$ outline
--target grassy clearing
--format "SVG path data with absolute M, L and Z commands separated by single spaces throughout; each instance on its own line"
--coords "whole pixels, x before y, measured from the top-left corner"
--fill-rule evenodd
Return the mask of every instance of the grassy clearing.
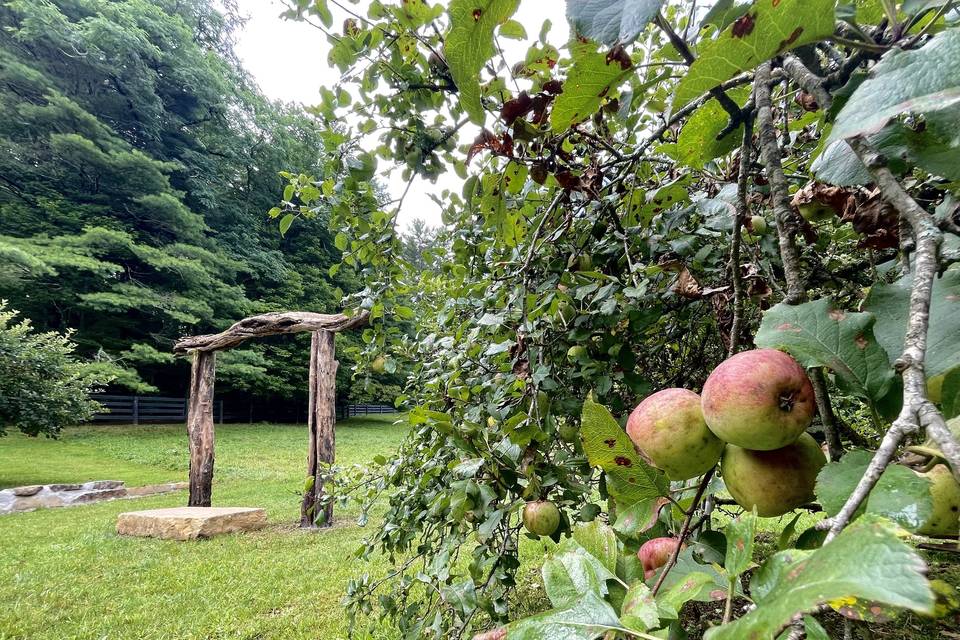
M 334 529 L 318 533 L 300 532 L 292 526 L 299 516 L 298 490 L 302 488 L 306 451 L 305 427 L 273 425 L 218 425 L 214 504 L 266 507 L 271 526 L 262 531 L 191 543 L 121 538 L 114 533 L 115 517 L 122 511 L 184 505 L 186 492 L 0 517 L 0 630 L 0 639 L 129 638 L 155 639 L 230 638 L 346 638 L 347 622 L 339 603 L 347 579 L 362 570 L 382 573 L 387 565 L 377 561 L 364 565 L 349 561 L 365 532 L 353 524 L 358 511 L 340 509 Z M 110 479 L 125 480 L 129 486 L 186 479 L 187 445 L 183 425 L 128 427 L 87 427 L 68 429 L 60 441 L 29 439 L 15 434 L 0 440 L 0 486 Z M 344 421 L 337 426 L 337 459 L 340 464 L 364 463 L 395 450 L 407 429 L 392 424 L 395 416 Z M 370 637 L 389 638 L 387 630 L 369 630 Z
M 339 602 L 347 580 L 366 570 L 377 577 L 389 568 L 382 558 L 365 564 L 351 557 L 367 530 L 355 525 L 356 508 L 338 509 L 336 527 L 317 534 L 296 530 L 306 451 L 305 427 L 287 425 L 218 425 L 214 504 L 266 507 L 271 525 L 266 530 L 189 543 L 119 538 L 114 532 L 115 518 L 121 511 L 183 505 L 185 493 L 0 517 L 0 640 L 109 639 L 140 638 L 146 640 L 347 638 L 347 621 Z M 125 480 L 129 486 L 186 479 L 187 445 L 183 425 L 127 427 L 88 427 L 69 429 L 59 441 L 29 439 L 15 434 L 0 440 L 0 488 L 28 484 L 109 479 Z M 388 416 L 345 421 L 337 427 L 337 459 L 340 464 L 366 463 L 378 454 L 387 455 L 397 448 L 407 429 Z M 515 615 L 527 615 L 549 607 L 538 576 L 541 559 L 553 544 L 521 539 L 520 588 L 513 598 Z M 874 638 L 923 640 L 956 637 L 957 620 L 933 622 L 908 615 L 891 624 L 874 627 Z M 757 560 L 774 551 L 776 539 L 791 517 L 761 520 L 762 540 L 757 549 Z M 932 576 L 960 585 L 960 569 L 952 556 L 929 553 Z M 690 630 L 719 622 L 720 604 L 707 604 L 691 612 Z M 363 628 L 356 638 L 389 640 L 397 636 L 389 628 Z M 817 516 L 805 513 L 796 527 L 798 532 L 813 524 Z M 832 632 L 839 629 L 835 615 L 826 621 Z M 718 514 L 717 525 L 727 519 Z

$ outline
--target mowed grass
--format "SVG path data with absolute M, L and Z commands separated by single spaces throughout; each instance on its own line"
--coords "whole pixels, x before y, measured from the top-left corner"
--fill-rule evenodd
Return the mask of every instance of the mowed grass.
M 367 530 L 356 525 L 357 507 L 336 510 L 336 526 L 320 532 L 298 531 L 299 496 L 305 472 L 307 439 L 304 425 L 217 425 L 213 505 L 264 507 L 271 526 L 261 531 L 190 542 L 121 538 L 114 531 L 117 515 L 125 511 L 186 505 L 186 491 L 152 497 L 0 516 L 0 639 L 83 639 L 346 638 L 349 623 L 339 603 L 348 579 L 368 570 L 375 576 L 388 570 L 384 561 L 363 562 L 352 558 Z M 84 427 L 66 429 L 61 440 L 32 439 L 13 434 L 0 440 L 0 487 L 118 478 L 131 486 L 187 479 L 188 443 L 183 425 Z M 367 464 L 375 455 L 394 452 L 408 428 L 394 423 L 398 416 L 353 419 L 337 424 L 337 464 Z M 391 638 L 389 629 L 368 629 L 357 637 Z

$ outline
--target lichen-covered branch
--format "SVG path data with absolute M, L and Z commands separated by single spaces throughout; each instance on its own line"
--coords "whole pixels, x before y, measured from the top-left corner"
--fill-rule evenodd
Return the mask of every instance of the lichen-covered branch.
M 775 217 L 779 247 L 787 288 L 784 303 L 793 305 L 804 302 L 807 297 L 800 262 L 800 253 L 796 243 L 796 214 L 791 207 L 787 180 L 783 170 L 776 126 L 773 119 L 771 89 L 772 80 L 770 62 L 760 65 L 756 71 L 754 97 L 756 108 L 756 118 L 762 160 L 769 180 L 771 201 Z M 839 459 L 843 451 L 835 418 L 831 409 L 829 396 L 822 371 L 815 369 L 809 373 L 832 461 Z
M 937 273 L 938 253 L 942 235 L 932 216 L 926 211 L 905 191 L 887 165 L 886 159 L 862 137 L 854 137 L 848 141 L 874 179 L 883 197 L 910 224 L 915 238 L 915 250 L 912 268 L 913 277 L 909 306 L 908 324 L 902 354 L 895 365 L 902 375 L 904 386 L 903 408 L 887 433 L 858 485 L 839 513 L 829 521 L 828 541 L 838 534 L 865 500 L 887 466 L 892 460 L 903 437 L 923 426 L 938 445 L 952 468 L 955 477 L 960 476 L 960 446 L 950 432 L 935 405 L 927 399 L 924 367 L 926 352 L 930 305 L 934 279 Z
M 832 101 L 831 95 L 827 89 L 823 79 L 808 69 L 798 57 L 792 54 L 788 54 L 783 57 L 782 67 L 788 78 L 795 83 L 804 91 L 812 96 L 816 101 L 819 108 L 825 111 L 830 108 Z
M 758 67 L 755 76 L 755 88 L 756 118 L 762 161 L 766 170 L 778 235 L 779 246 L 787 288 L 785 300 L 786 304 L 797 304 L 805 298 L 805 288 L 801 277 L 800 256 L 799 251 L 794 240 L 796 233 L 795 215 L 789 203 L 788 183 L 782 167 L 780 150 L 772 112 L 771 85 L 771 67 L 768 61 Z
M 733 289 L 733 315 L 730 332 L 730 340 L 728 355 L 732 356 L 737 352 L 742 321 L 743 309 L 743 285 L 740 266 L 742 235 L 742 228 L 749 216 L 749 206 L 747 198 L 747 191 L 750 168 L 752 159 L 753 118 L 748 115 L 744 122 L 743 140 L 741 145 L 737 189 L 736 217 L 734 221 L 730 255 L 730 265 Z

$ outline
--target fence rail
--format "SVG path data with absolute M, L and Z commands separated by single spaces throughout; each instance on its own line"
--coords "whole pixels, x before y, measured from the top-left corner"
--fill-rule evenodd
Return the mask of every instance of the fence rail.
M 95 415 L 91 422 L 127 424 L 186 422 L 188 398 L 106 394 L 95 394 L 91 397 L 101 404 L 107 411 Z M 214 402 L 214 420 L 219 423 L 228 422 L 246 422 L 250 423 L 263 421 L 294 422 L 298 423 L 307 419 L 305 407 L 278 406 L 274 403 L 260 404 L 250 401 L 219 399 Z M 355 416 L 396 413 L 396 409 L 390 405 L 372 404 L 338 404 L 336 408 L 337 419 L 344 419 Z

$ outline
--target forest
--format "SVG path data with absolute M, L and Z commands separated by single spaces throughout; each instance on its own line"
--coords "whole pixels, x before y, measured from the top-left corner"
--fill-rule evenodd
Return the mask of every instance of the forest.
M 290 308 L 331 313 L 340 309 L 342 295 L 362 287 L 354 272 L 329 273 L 341 257 L 325 224 L 280 234 L 265 214 L 283 193 L 282 171 L 315 173 L 340 144 L 340 133 L 328 129 L 299 107 L 268 100 L 240 65 L 233 50 L 234 33 L 242 20 L 236 10 L 224 12 L 207 1 L 99 1 L 35 2 L 28 0 L 0 5 L 0 103 L 4 114 L 0 128 L 0 297 L 38 330 L 73 331 L 72 339 L 109 389 L 126 393 L 183 395 L 188 379 L 188 365 L 173 358 L 172 345 L 179 336 L 217 331 L 246 315 Z M 288 339 L 229 352 L 220 362 L 221 390 L 282 402 L 302 402 L 308 340 Z M 392 402 L 401 380 L 388 374 L 361 381 L 353 391 L 346 366 L 339 385 L 344 397 Z M 342 349 L 349 364 L 351 344 Z

